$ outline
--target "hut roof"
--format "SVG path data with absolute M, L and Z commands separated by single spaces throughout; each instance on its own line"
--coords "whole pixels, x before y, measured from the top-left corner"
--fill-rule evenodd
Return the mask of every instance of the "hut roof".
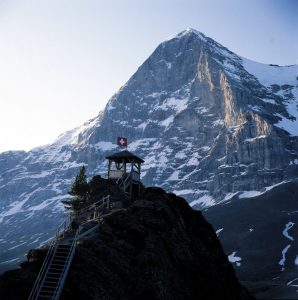
M 144 160 L 140 158 L 134 154 L 128 151 L 129 150 L 123 150 L 125 151 L 118 152 L 110 155 L 106 157 L 107 159 L 112 160 L 117 162 L 121 162 L 124 160 L 125 162 L 129 162 L 134 161 L 140 163 L 144 163 Z

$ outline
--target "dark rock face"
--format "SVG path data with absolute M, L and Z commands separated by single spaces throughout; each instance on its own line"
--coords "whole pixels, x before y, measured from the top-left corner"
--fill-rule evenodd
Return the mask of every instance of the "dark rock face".
M 185 200 L 172 194 L 166 194 L 162 189 L 148 188 L 143 197 L 126 210 L 120 210 L 107 217 L 101 226 L 97 237 L 84 242 L 79 249 L 76 259 L 66 285 L 64 297 L 71 299 L 75 295 L 81 294 L 82 297 L 104 299 L 218 299 L 249 299 L 248 294 L 237 282 L 232 268 L 223 252 L 212 227 L 205 221 L 200 212 L 192 210 L 188 205 Z
M 0 299 L 7 300 L 21 300 L 28 299 L 32 288 L 42 265 L 43 260 L 31 260 L 30 264 L 28 261 L 24 262 L 20 265 L 21 269 L 10 270 L 1 275 L 0 276 Z M 46 253 L 44 249 L 44 255 L 41 257 L 45 257 Z
M 214 227 L 217 232 L 225 252 L 233 262 L 233 257 L 239 258 L 234 263 L 236 273 L 240 281 L 251 290 L 257 298 L 264 299 L 297 299 L 297 286 L 298 244 L 297 236 L 298 232 L 298 181 L 281 184 L 261 195 L 249 198 L 242 198 L 240 199 L 236 196 L 229 201 L 207 209 L 202 213 L 206 218 Z
M 233 268 L 225 255 L 214 231 L 198 211 L 191 209 L 185 200 L 172 194 L 168 194 L 159 188 L 147 188 L 143 196 L 128 208 L 115 211 L 105 218 L 95 236 L 80 243 L 62 295 L 62 299 L 187 299 L 253 299 L 243 287 L 237 281 Z M 5 295 L 12 284 L 21 286 L 24 295 L 29 292 L 30 280 L 24 281 L 24 275 L 27 269 L 29 279 L 37 269 L 32 267 L 35 263 L 26 263 L 23 269 L 18 271 L 9 271 L 0 278 L 0 295 Z M 23 299 L 19 291 L 15 290 L 5 299 Z

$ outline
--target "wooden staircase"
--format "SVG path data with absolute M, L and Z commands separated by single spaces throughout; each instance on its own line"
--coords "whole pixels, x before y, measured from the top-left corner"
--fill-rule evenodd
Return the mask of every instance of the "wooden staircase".
M 100 219 L 102 214 L 106 209 L 110 209 L 110 196 L 101 198 L 101 200 L 83 209 L 80 213 L 86 220 L 91 216 L 93 218 L 81 223 L 78 229 L 71 229 L 70 225 L 71 221 L 70 219 L 66 220 L 58 229 L 55 237 L 52 241 L 43 264 L 36 280 L 34 286 L 28 299 L 30 300 L 47 299 L 57 300 L 59 299 L 64 286 L 65 281 L 72 263 L 75 254 L 76 246 L 80 238 L 93 232 L 98 226 L 98 222 L 94 222 Z
M 65 274 L 67 274 L 67 268 L 68 270 L 72 259 L 68 258 L 73 257 L 72 250 L 70 245 L 58 245 L 58 246 L 54 254 L 39 293 L 39 298 L 52 299 L 59 298 L 61 292 L 61 288 L 58 288 L 63 286 Z
M 30 300 L 37 299 L 59 299 L 61 293 L 69 270 L 75 253 L 76 245 L 78 240 L 80 228 L 72 232 L 67 235 L 66 234 L 64 239 L 60 241 L 56 241 L 50 249 L 40 272 L 34 286 L 32 291 L 29 297 Z

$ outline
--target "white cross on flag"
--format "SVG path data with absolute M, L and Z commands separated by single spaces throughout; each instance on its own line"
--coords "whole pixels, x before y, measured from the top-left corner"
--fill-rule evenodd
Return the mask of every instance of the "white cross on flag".
M 121 146 L 122 147 L 127 147 L 127 138 L 125 137 L 117 137 L 117 145 Z

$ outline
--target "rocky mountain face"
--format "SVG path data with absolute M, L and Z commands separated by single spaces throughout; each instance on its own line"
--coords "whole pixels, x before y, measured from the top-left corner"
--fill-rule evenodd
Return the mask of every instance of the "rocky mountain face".
M 97 232 L 86 240 L 82 240 L 77 248 L 77 252 L 60 299 L 131 299 L 233 299 L 244 300 L 253 299 L 237 280 L 232 266 L 229 262 L 211 225 L 206 222 L 199 211 L 193 210 L 183 198 L 167 193 L 159 188 L 147 188 L 142 196 L 132 205 L 126 209 L 117 210 L 103 219 Z M 21 264 L 23 269 L 6 272 L 0 279 L 0 295 L 2 299 L 22 299 L 27 298 L 33 285 L 33 280 L 36 276 L 42 255 L 35 257 L 34 261 Z
M 298 243 L 297 239 L 298 231 L 297 225 L 298 221 L 298 212 L 297 208 L 298 192 L 298 180 L 282 184 L 280 184 L 268 191 L 261 194 L 248 197 L 235 196 L 226 202 L 206 209 L 203 214 L 214 227 L 220 239 L 226 253 L 234 266 L 239 279 L 257 298 L 264 299 L 297 299 L 297 290 L 298 278 L 297 274 L 298 258 Z
M 0 271 L 15 264 L 28 249 L 35 247 L 52 236 L 58 223 L 62 221 L 64 212 L 60 200 L 66 197 L 72 179 L 81 164 L 86 164 L 90 175 L 98 174 L 105 175 L 107 170 L 105 156 L 119 150 L 115 143 L 117 136 L 127 136 L 129 144 L 128 150 L 133 151 L 145 160 L 142 171 L 142 180 L 146 186 L 157 185 L 186 198 L 193 207 L 198 208 L 209 206 L 250 191 L 261 192 L 276 184 L 298 178 L 298 118 L 297 65 L 284 67 L 262 65 L 240 57 L 197 31 L 188 29 L 161 44 L 128 81 L 109 101 L 104 111 L 80 127 L 64 133 L 52 144 L 36 148 L 28 152 L 7 152 L 0 154 Z

